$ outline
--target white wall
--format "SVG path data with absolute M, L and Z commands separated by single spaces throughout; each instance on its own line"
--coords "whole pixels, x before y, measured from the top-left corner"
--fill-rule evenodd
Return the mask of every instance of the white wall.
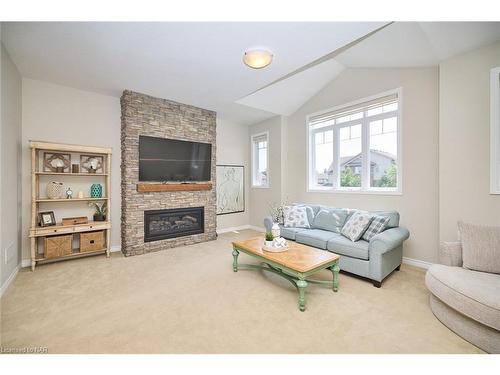
M 440 131 L 439 135 L 440 205 L 440 240 L 445 241 L 457 240 L 457 220 L 489 225 L 500 225 L 500 195 L 489 195 L 490 170 L 489 149 L 490 113 L 490 68 L 500 67 L 500 42 L 460 55 L 441 63 L 439 68 L 440 84 Z
M 248 126 L 243 126 L 217 117 L 217 142 L 216 151 L 217 165 L 227 164 L 230 165 L 244 165 L 245 179 L 245 211 L 241 213 L 227 214 L 217 216 L 217 230 L 219 231 L 230 228 L 245 226 L 249 224 L 249 190 L 250 182 L 249 157 Z
M 404 69 L 348 69 L 343 72 L 288 119 L 287 137 L 288 143 L 287 161 L 288 165 L 284 187 L 289 200 L 368 210 L 389 209 L 400 211 L 401 225 L 407 227 L 412 235 L 405 244 L 404 256 L 430 262 L 437 261 L 438 234 L 438 68 Z M 402 120 L 403 195 L 381 195 L 338 193 L 306 193 L 306 115 L 400 87 L 403 93 Z
M 112 223 L 111 246 L 120 246 L 120 218 L 121 214 L 120 173 L 120 154 L 121 110 L 119 98 L 83 91 L 49 83 L 23 78 L 23 84 L 22 158 L 22 178 L 23 186 L 28 187 L 31 185 L 29 140 L 36 140 L 75 144 L 112 147 L 113 151 L 111 180 L 112 184 L 111 217 Z M 31 217 L 31 190 L 27 187 L 23 191 L 22 207 L 23 237 L 23 259 L 30 259 L 30 249 L 28 235 Z M 57 221 L 66 216 L 75 216 L 75 212 L 90 216 L 93 211 L 84 203 L 73 203 L 69 210 L 65 204 L 52 203 L 46 206 L 48 210 L 55 210 Z M 95 180 L 89 177 L 83 177 L 79 180 L 58 178 L 54 180 L 65 182 L 75 191 L 88 189 L 93 182 L 99 182 L 104 185 L 104 180 L 99 178 Z M 46 181 L 53 180 L 53 176 L 43 181 L 42 190 Z
M 259 227 L 263 227 L 263 218 L 269 215 L 269 208 L 271 204 L 281 202 L 283 193 L 282 188 L 283 169 L 282 162 L 282 148 L 285 144 L 282 138 L 284 131 L 283 129 L 286 125 L 286 119 L 280 115 L 249 127 L 248 131 L 247 140 L 249 147 L 248 157 L 251 161 L 251 136 L 257 134 L 265 132 L 269 132 L 269 137 L 268 144 L 269 150 L 268 173 L 269 187 L 265 188 L 255 187 L 250 187 L 250 225 Z M 251 177 L 251 170 L 249 175 Z
M 21 261 L 21 189 L 20 176 L 21 128 L 22 114 L 21 110 L 22 100 L 22 90 L 21 77 L 16 67 L 1 43 L 1 163 L 1 181 L 0 186 L 1 192 L 0 209 L 1 215 L 0 247 L 0 279 L 3 291 L 5 290 L 6 282 L 16 270 Z

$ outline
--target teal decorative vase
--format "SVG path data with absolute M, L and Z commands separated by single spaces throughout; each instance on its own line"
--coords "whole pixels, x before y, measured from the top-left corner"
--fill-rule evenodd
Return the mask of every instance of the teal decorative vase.
M 91 198 L 102 198 L 102 185 L 98 183 L 94 184 L 92 184 L 90 190 L 90 194 Z

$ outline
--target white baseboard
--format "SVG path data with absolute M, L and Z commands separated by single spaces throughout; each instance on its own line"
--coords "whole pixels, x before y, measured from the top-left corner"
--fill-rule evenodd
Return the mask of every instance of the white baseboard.
M 222 228 L 216 230 L 217 234 L 219 234 L 231 232 L 243 230 L 250 229 L 250 225 L 245 225 L 232 227 Z
M 403 257 L 403 263 L 406 264 L 420 268 L 427 269 L 432 265 L 432 263 L 424 261 L 411 258 Z
M 265 228 L 251 225 L 242 225 L 244 226 L 232 227 L 217 229 L 217 233 L 219 234 L 236 231 L 243 230 L 248 230 L 248 229 L 256 231 L 265 233 Z
M 111 246 L 110 251 L 111 252 L 120 252 L 121 250 L 121 245 L 113 245 L 115 246 Z
M 2 297 L 4 293 L 8 288 L 11 283 L 13 282 L 19 271 L 21 267 L 21 265 L 17 265 L 9 277 L 3 284 L 0 289 L 0 297 Z
M 260 232 L 265 233 L 266 231 L 264 227 L 253 226 L 251 225 L 250 224 L 249 229 L 250 229 Z

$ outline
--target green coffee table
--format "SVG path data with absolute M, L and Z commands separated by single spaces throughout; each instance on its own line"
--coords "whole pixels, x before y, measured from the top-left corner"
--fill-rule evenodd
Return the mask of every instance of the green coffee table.
M 298 290 L 299 295 L 298 299 L 299 309 L 304 312 L 306 306 L 305 293 L 308 283 L 326 284 L 332 287 L 333 291 L 337 292 L 338 288 L 339 262 L 340 256 L 336 254 L 294 242 L 289 241 L 289 249 L 284 252 L 275 253 L 262 250 L 264 239 L 263 237 L 256 237 L 248 240 L 233 242 L 233 271 L 236 272 L 240 269 L 260 269 L 274 273 L 290 281 Z M 240 251 L 261 261 L 263 265 L 238 264 L 238 258 Z M 332 281 L 311 279 L 310 276 L 325 269 L 329 269 L 332 273 Z

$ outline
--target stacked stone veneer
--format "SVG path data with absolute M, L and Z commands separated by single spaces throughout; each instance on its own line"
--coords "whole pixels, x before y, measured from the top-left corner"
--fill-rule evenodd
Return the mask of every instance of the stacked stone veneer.
M 121 98 L 121 142 L 122 160 L 121 169 L 122 215 L 121 219 L 122 251 L 125 256 L 135 255 L 216 239 L 216 194 L 215 190 L 216 178 L 216 113 L 211 111 L 130 91 L 124 91 Z M 139 177 L 139 135 L 211 143 L 212 147 L 211 176 L 213 187 L 208 191 L 193 191 L 138 193 L 137 188 Z M 144 210 L 196 207 L 203 206 L 205 218 L 205 233 L 144 243 Z

